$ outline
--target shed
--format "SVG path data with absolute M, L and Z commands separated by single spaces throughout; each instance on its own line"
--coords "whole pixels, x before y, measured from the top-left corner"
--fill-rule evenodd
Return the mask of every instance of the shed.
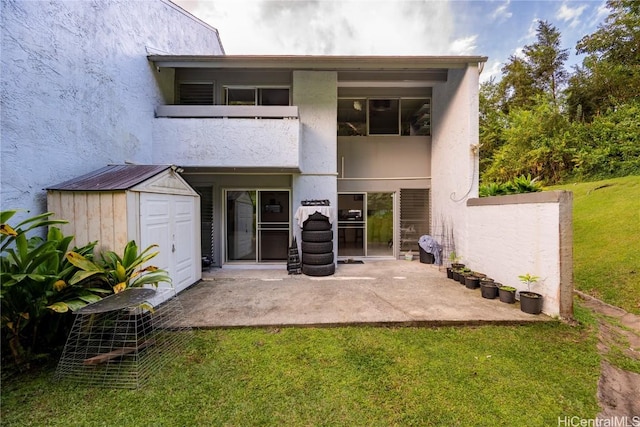
M 154 265 L 167 270 L 172 278 L 175 291 L 179 292 L 201 279 L 200 212 L 200 196 L 176 171 L 178 167 L 167 165 L 110 165 L 93 172 L 47 188 L 47 198 L 48 210 L 54 213 L 56 217 L 70 222 L 60 227 L 65 235 L 75 235 L 72 245 L 81 246 L 97 240 L 96 253 L 111 250 L 121 255 L 128 241 L 135 240 L 141 250 L 152 244 L 159 244 L 159 254 L 150 262 Z M 163 301 L 153 301 L 154 305 Z

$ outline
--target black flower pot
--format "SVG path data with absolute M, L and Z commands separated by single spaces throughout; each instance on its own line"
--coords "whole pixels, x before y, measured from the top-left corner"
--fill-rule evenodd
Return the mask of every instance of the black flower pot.
M 498 288 L 498 293 L 500 301 L 504 303 L 513 304 L 515 303 L 515 290 L 503 289 L 503 287 L 499 287 L 501 288 Z
M 522 291 L 524 292 L 520 292 L 520 307 L 523 312 L 530 314 L 540 314 L 542 310 L 542 305 L 543 299 L 542 295 L 534 292 Z
M 494 279 L 486 277 L 481 277 L 480 280 L 480 285 L 482 285 L 484 283 L 494 283 Z
M 452 279 L 455 281 L 459 281 L 459 277 L 460 273 L 455 269 L 453 269 L 452 272 Z
M 482 297 L 488 299 L 495 299 L 498 295 L 498 287 L 494 282 L 490 281 L 485 281 L 480 283 Z
M 458 280 L 461 285 L 465 285 L 465 280 L 468 273 L 461 273 L 459 274 L 459 278 Z
M 452 279 L 453 279 L 453 269 L 452 267 L 448 267 L 446 270 L 447 272 L 447 278 Z
M 475 289 L 479 287 L 479 278 L 473 275 L 467 275 L 465 278 L 465 286 L 469 289 Z

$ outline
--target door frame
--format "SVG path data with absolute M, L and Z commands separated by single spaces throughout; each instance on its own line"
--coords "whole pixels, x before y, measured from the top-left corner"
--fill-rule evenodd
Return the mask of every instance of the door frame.
M 260 261 L 260 247 L 261 241 L 260 230 L 261 232 L 259 214 L 255 210 L 261 198 L 259 192 L 269 192 L 280 191 L 288 193 L 288 202 L 289 206 L 288 213 L 288 243 L 292 238 L 293 229 L 292 212 L 292 188 L 238 187 L 225 187 L 221 189 L 223 222 L 221 237 L 222 252 L 221 263 L 224 265 L 256 265 L 283 264 L 287 262 L 287 259 L 271 261 Z M 228 252 L 228 229 L 229 223 L 227 215 L 227 193 L 235 191 L 253 191 L 256 195 L 256 206 L 254 209 L 255 220 L 253 225 L 256 231 L 256 237 L 254 246 L 255 256 L 253 260 L 230 260 Z
M 338 191 L 337 196 L 338 204 L 337 209 L 340 210 L 339 201 L 339 196 L 347 194 L 359 195 L 363 195 L 363 222 L 364 226 L 363 237 L 363 249 L 364 255 L 360 256 L 352 256 L 338 255 L 337 258 L 341 260 L 353 258 L 392 258 L 397 259 L 399 252 L 398 244 L 399 242 L 399 235 L 397 229 L 397 224 L 399 212 L 398 196 L 398 192 L 394 190 L 374 191 L 376 190 L 363 190 L 359 191 Z M 368 237 L 368 195 L 371 193 L 387 193 L 391 194 L 392 200 L 392 255 L 370 255 L 368 252 Z M 338 218 L 337 229 L 338 236 L 340 232 L 340 222 Z M 338 254 L 340 249 L 340 242 L 338 237 Z

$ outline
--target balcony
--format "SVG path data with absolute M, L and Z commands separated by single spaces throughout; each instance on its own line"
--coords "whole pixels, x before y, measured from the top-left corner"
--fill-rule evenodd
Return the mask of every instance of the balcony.
M 153 162 L 159 164 L 176 164 L 182 166 L 228 169 L 232 168 L 279 169 L 297 171 L 300 167 L 300 125 L 297 106 L 240 106 L 167 105 L 157 107 L 153 130 Z

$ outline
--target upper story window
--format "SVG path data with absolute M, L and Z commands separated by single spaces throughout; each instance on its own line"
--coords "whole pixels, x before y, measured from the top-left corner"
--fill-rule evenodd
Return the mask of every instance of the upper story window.
M 178 104 L 183 105 L 214 105 L 214 83 L 210 82 L 184 82 L 179 84 L 178 91 Z
M 277 106 L 286 106 L 290 105 L 290 99 L 289 88 L 279 87 L 225 87 L 225 101 L 226 105 L 254 105 Z
M 410 136 L 431 135 L 431 104 L 429 98 L 403 98 L 339 98 L 338 103 L 338 136 L 394 135 Z

